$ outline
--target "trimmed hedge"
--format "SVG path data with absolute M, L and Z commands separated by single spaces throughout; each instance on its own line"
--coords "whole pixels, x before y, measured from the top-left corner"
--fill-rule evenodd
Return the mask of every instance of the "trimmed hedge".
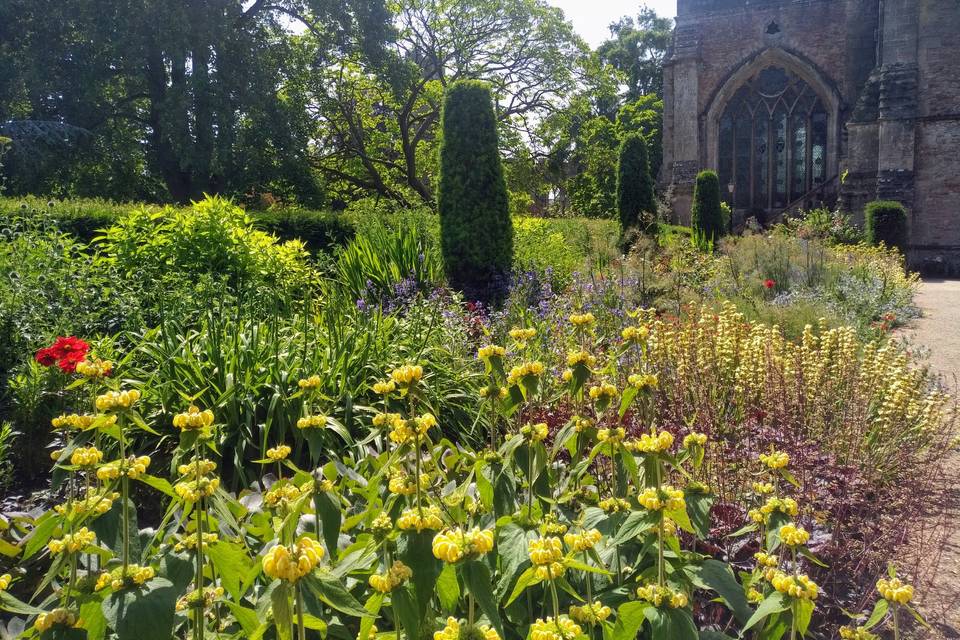
M 497 126 L 490 87 L 481 81 L 456 81 L 447 89 L 442 117 L 443 136 L 440 151 L 440 171 L 438 197 L 441 233 L 441 246 L 446 273 L 451 285 L 475 299 L 489 299 L 498 295 L 500 284 L 510 272 L 513 252 L 513 230 L 509 210 L 509 200 L 499 152 Z
M 311 253 L 330 252 L 336 247 L 345 245 L 356 236 L 356 226 L 344 215 L 335 213 L 293 208 L 282 208 L 258 212 L 254 212 L 250 214 L 255 226 L 284 240 L 301 239 Z
M 649 169 L 647 144 L 641 134 L 630 134 L 621 143 L 617 168 L 616 199 L 621 226 L 624 231 L 632 227 L 639 227 L 643 213 L 652 213 L 656 211 L 653 182 Z
M 715 171 L 706 170 L 700 172 L 697 176 L 693 196 L 693 202 L 691 214 L 691 225 L 695 238 L 701 242 L 710 242 L 715 241 L 724 235 L 726 231 L 721 203 L 718 175 Z
M 865 210 L 865 217 L 866 237 L 869 244 L 876 245 L 883 243 L 888 247 L 895 247 L 903 253 L 906 249 L 908 240 L 907 214 L 903 205 L 896 201 L 888 201 L 878 200 L 867 203 Z

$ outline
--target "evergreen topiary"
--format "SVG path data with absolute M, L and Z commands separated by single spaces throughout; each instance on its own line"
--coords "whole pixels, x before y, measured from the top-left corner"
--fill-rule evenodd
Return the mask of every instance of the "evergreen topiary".
M 707 170 L 700 172 L 697 176 L 694 190 L 691 214 L 691 225 L 694 236 L 698 243 L 708 244 L 715 241 L 725 234 L 724 218 L 721 206 L 719 180 L 716 172 Z
M 903 253 L 907 245 L 908 234 L 906 209 L 900 202 L 878 200 L 870 202 L 866 205 L 865 214 L 866 237 L 869 244 L 877 245 L 882 242 L 889 247 L 895 247 Z
M 490 89 L 486 83 L 475 81 L 457 81 L 448 87 L 442 117 L 443 138 L 440 149 L 440 170 L 438 199 L 441 230 L 441 247 L 446 273 L 451 285 L 471 297 L 487 299 L 496 294 L 510 271 L 513 249 L 513 229 L 509 211 L 509 199 L 500 159 L 496 122 Z
M 656 212 L 653 183 L 649 170 L 647 144 L 640 134 L 633 133 L 625 137 L 620 146 L 616 190 L 616 199 L 622 230 L 626 232 L 629 228 L 640 226 L 642 214 Z

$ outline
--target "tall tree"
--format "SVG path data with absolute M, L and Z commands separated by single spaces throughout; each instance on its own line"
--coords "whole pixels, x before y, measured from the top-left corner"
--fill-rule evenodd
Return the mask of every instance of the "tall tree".
M 13 120 L 68 125 L 89 133 L 89 138 L 109 147 L 105 155 L 140 153 L 136 166 L 161 180 L 172 200 L 184 201 L 207 192 L 241 192 L 274 184 L 307 195 L 318 193 L 318 186 L 303 178 L 310 175 L 306 152 L 313 134 L 302 97 L 285 92 L 290 70 L 298 68 L 290 28 L 297 22 L 323 47 L 316 48 L 324 54 L 308 62 L 322 66 L 360 49 L 374 61 L 382 56 L 383 43 L 390 32 L 390 16 L 382 0 L 188 0 L 7 0 L 3 9 L 16 19 L 0 26 L 0 41 L 12 56 L 12 74 L 0 78 L 0 122 Z M 14 163 L 18 144 L 29 141 L 14 139 Z
M 490 84 L 495 100 L 496 115 L 500 128 L 523 129 L 558 106 L 575 85 L 575 71 L 586 50 L 559 10 L 540 0 L 407 0 L 393 4 L 399 32 L 386 59 L 374 64 L 360 56 L 348 57 L 316 74 L 311 85 L 321 131 L 316 148 L 316 162 L 321 172 L 347 195 L 366 190 L 407 201 L 433 202 L 436 174 L 437 127 L 445 88 L 459 79 L 480 79 Z
M 649 173 L 647 146 L 643 137 L 637 133 L 626 135 L 621 144 L 617 172 L 617 187 L 616 196 L 621 228 L 625 231 L 632 227 L 638 227 L 644 224 L 643 215 L 655 213 L 653 182 Z
M 671 35 L 672 27 L 672 19 L 659 17 L 653 9 L 643 6 L 635 20 L 627 15 L 609 26 L 612 38 L 598 46 L 597 52 L 602 60 L 624 74 L 626 85 L 626 99 L 631 102 L 642 96 L 652 93 L 662 97 L 662 66 Z

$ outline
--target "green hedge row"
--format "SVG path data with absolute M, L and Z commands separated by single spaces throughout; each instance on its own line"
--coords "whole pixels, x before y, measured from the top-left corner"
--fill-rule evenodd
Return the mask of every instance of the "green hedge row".
M 154 205 L 122 204 L 96 199 L 49 200 L 35 197 L 20 198 L 0 198 L 0 220 L 9 225 L 15 223 L 17 219 L 42 220 L 53 227 L 84 242 L 89 242 L 133 207 L 161 208 Z M 327 252 L 350 241 L 356 235 L 356 224 L 347 216 L 329 212 L 295 208 L 280 208 L 263 211 L 249 212 L 255 226 L 284 240 L 301 239 L 312 253 Z

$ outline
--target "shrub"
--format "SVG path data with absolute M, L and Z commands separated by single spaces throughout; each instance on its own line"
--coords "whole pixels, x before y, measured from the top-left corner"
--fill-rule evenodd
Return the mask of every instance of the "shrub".
M 865 223 L 867 241 L 871 244 L 876 245 L 883 243 L 889 247 L 896 247 L 902 254 L 907 246 L 908 237 L 907 218 L 905 208 L 901 203 L 894 201 L 883 201 L 877 200 L 867 204 L 865 211 Z
M 499 153 L 496 122 L 489 86 L 479 81 L 460 81 L 451 85 L 447 91 L 442 118 L 443 138 L 440 150 L 440 173 L 438 199 L 441 228 L 441 244 L 446 272 L 451 284 L 471 296 L 486 297 L 491 296 L 490 283 L 507 274 L 511 268 L 513 247 L 513 230 L 509 214 L 508 196 Z
M 724 225 L 720 198 L 719 181 L 716 172 L 708 170 L 699 173 L 695 184 L 691 214 L 691 226 L 696 240 L 701 243 L 709 243 L 714 242 L 726 233 Z
M 126 214 L 135 205 L 127 204 L 119 204 L 100 199 L 79 199 L 57 200 L 28 196 L 20 198 L 0 198 L 0 217 L 9 223 L 18 219 L 29 220 L 32 225 L 47 225 L 84 242 L 89 242 L 103 230 L 114 224 L 116 220 Z
M 251 215 L 254 226 L 284 240 L 296 239 L 302 241 L 307 249 L 313 254 L 331 251 L 336 247 L 345 245 L 356 236 L 356 228 L 352 221 L 344 214 L 288 207 L 256 212 Z
M 632 134 L 625 137 L 620 146 L 617 172 L 616 197 L 621 226 L 624 231 L 631 227 L 646 226 L 643 214 L 652 214 L 657 210 L 654 196 L 653 181 L 650 175 L 646 142 L 640 134 Z

